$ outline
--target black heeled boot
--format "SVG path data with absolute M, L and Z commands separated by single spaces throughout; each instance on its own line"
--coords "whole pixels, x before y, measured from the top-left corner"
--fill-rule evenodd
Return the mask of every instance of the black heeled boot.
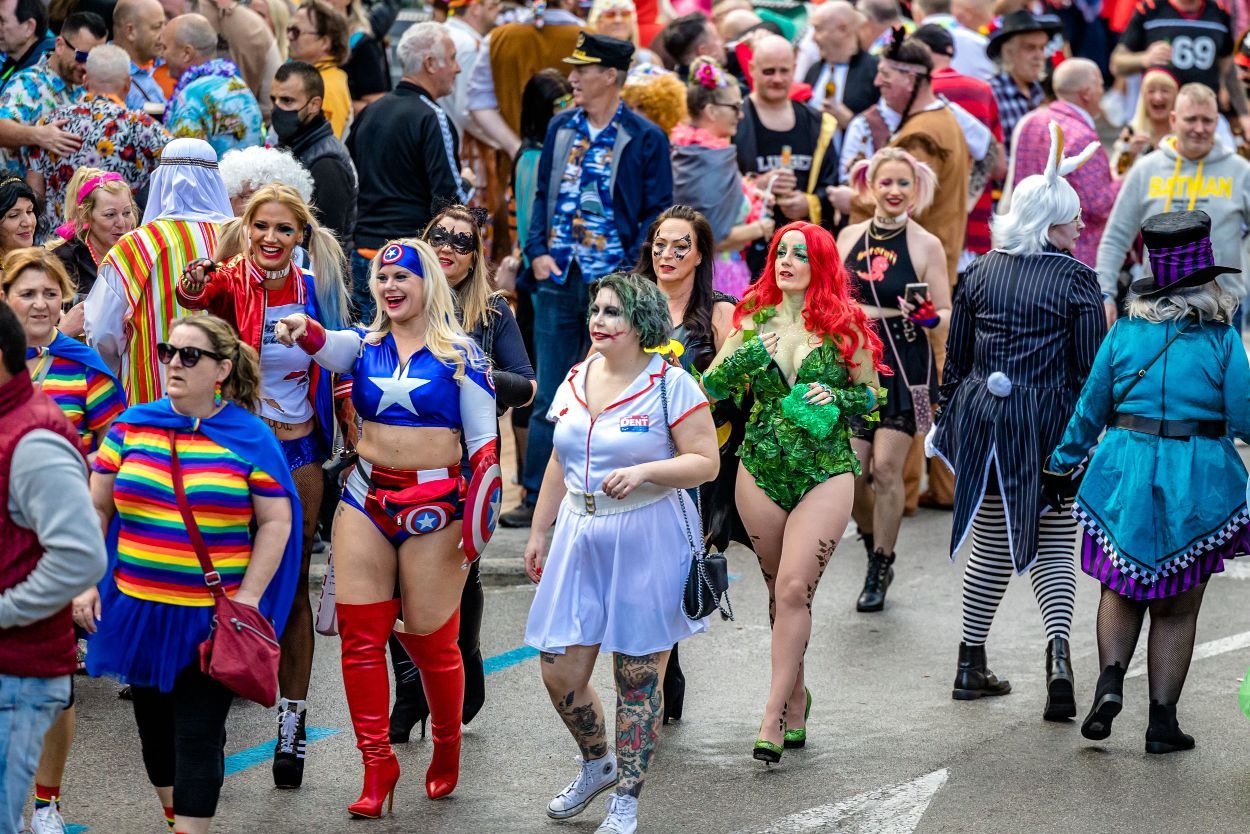
M 895 553 L 886 554 L 875 549 L 869 553 L 867 572 L 863 589 L 857 601 L 856 609 L 860 612 L 878 612 L 883 610 L 887 591 L 894 578 L 893 564 L 895 560 Z
M 678 653 L 678 645 L 674 644 L 667 663 L 663 686 L 663 723 L 667 724 L 671 721 L 681 721 L 684 706 L 685 680 L 680 664 Z
M 388 732 L 391 743 L 407 743 L 410 739 L 412 729 L 419 721 L 421 725 L 421 739 L 425 738 L 429 709 L 421 682 L 419 671 L 398 639 L 392 634 L 389 639 L 390 656 L 395 679 L 395 702 L 390 714 Z
M 1118 663 L 1103 669 L 1099 677 L 1092 707 L 1082 725 L 1081 732 L 1085 738 L 1098 741 L 1108 738 L 1111 732 L 1113 719 L 1119 714 L 1123 706 L 1123 683 L 1126 669 Z
M 1182 732 L 1178 726 L 1175 704 L 1160 704 L 1152 700 L 1149 709 L 1149 724 L 1146 734 L 1145 751 L 1150 754 L 1163 754 L 1192 749 L 1195 745 L 1194 737 Z
M 461 651 L 465 682 L 462 723 L 466 725 L 478 714 L 485 702 L 485 679 L 484 664 L 480 647 L 480 636 L 484 603 L 484 592 L 481 584 L 479 562 L 475 561 L 471 564 L 462 595 L 458 644 Z
M 1047 698 L 1043 718 L 1047 721 L 1061 721 L 1074 718 L 1077 713 L 1074 690 L 1074 680 L 1071 665 L 1069 641 L 1063 638 L 1054 638 L 1048 643 L 1046 652 Z
M 985 646 L 969 646 L 961 641 L 959 648 L 958 668 L 951 697 L 956 700 L 974 700 L 983 697 L 1006 695 L 1012 690 L 1009 681 L 998 679 L 987 667 L 987 663 Z
M 858 537 L 864 545 L 868 557 L 871 558 L 872 555 L 875 549 L 875 538 L 873 532 L 860 532 Z

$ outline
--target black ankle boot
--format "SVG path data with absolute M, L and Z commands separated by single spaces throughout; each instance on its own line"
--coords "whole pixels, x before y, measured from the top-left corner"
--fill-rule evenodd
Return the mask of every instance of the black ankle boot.
M 297 711 L 285 706 L 278 714 L 279 731 L 272 764 L 272 774 L 275 786 L 279 788 L 296 789 L 302 785 L 305 760 L 306 736 L 306 710 Z
M 409 743 L 412 728 L 420 721 L 421 727 L 421 738 L 424 739 L 426 734 L 426 723 L 429 715 L 429 711 L 420 677 L 418 676 L 411 680 L 398 682 L 395 688 L 396 699 L 390 715 L 389 724 L 389 738 L 392 743 Z
M 956 700 L 972 700 L 984 697 L 1005 695 L 1011 692 L 1011 686 L 1007 680 L 999 680 L 987 667 L 985 646 L 969 646 L 961 641 L 959 649 L 958 667 L 951 697 Z
M 879 550 L 869 552 L 867 572 L 863 590 L 858 599 L 856 609 L 860 612 L 878 612 L 883 610 L 887 591 L 894 578 L 893 564 L 895 560 L 895 553 L 886 554 Z
M 1071 667 L 1069 640 L 1062 638 L 1054 638 L 1048 643 L 1046 652 L 1047 698 L 1043 718 L 1047 721 L 1061 721 L 1074 718 L 1077 714 L 1074 690 L 1074 680 Z
M 1195 744 L 1193 737 L 1181 731 L 1176 720 L 1176 704 L 1160 704 L 1152 700 L 1149 709 L 1149 724 L 1146 734 L 1145 751 L 1151 754 L 1164 754 L 1193 748 Z
M 1099 676 L 1092 708 L 1082 725 L 1081 732 L 1084 737 L 1091 740 L 1103 740 L 1110 736 L 1113 720 L 1123 708 L 1123 682 L 1126 669 L 1117 663 L 1103 669 Z

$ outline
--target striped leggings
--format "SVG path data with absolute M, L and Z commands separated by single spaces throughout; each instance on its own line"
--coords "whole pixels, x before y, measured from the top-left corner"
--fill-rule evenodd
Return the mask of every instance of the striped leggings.
M 1008 543 L 1008 533 L 1003 503 L 1000 496 L 987 493 L 972 523 L 972 554 L 964 573 L 963 592 L 963 641 L 970 646 L 985 645 L 996 612 L 1014 570 Z M 1074 560 L 1074 545 L 1077 522 L 1067 511 L 1060 513 L 1048 513 L 1039 519 L 1038 556 L 1028 571 L 1042 616 L 1048 639 L 1069 637 L 1075 602 L 1076 578 Z

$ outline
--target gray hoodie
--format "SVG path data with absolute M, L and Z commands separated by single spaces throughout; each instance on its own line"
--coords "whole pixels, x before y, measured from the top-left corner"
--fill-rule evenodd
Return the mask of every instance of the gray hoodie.
M 1181 157 L 1175 149 L 1175 137 L 1169 136 L 1162 141 L 1157 150 L 1139 159 L 1131 168 L 1120 190 L 1097 250 L 1097 269 L 1101 290 L 1109 297 L 1115 297 L 1118 272 L 1145 218 L 1169 211 L 1202 210 L 1211 216 L 1214 257 L 1218 265 L 1242 268 L 1246 233 L 1250 225 L 1250 163 L 1218 141 L 1206 157 L 1196 161 Z M 1217 281 L 1239 300 L 1245 295 L 1246 279 L 1242 273 L 1221 275 Z

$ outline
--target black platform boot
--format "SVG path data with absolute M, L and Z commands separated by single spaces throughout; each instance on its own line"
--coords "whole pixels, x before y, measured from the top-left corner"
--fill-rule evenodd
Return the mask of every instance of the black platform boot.
M 1103 669 L 1099 677 L 1092 707 L 1082 725 L 1081 732 L 1085 738 L 1098 741 L 1108 738 L 1111 732 L 1113 719 L 1119 714 L 1123 706 L 1123 683 L 1126 669 L 1117 663 Z
M 1077 714 L 1074 690 L 1074 679 L 1072 675 L 1069 641 L 1063 638 L 1054 638 L 1048 643 L 1046 652 L 1047 698 L 1043 718 L 1047 721 L 1061 721 L 1074 718 Z
M 959 656 L 957 673 L 953 687 L 952 698 L 956 700 L 972 700 L 984 697 L 1006 695 L 1012 690 L 1009 681 L 998 679 L 987 667 L 985 646 L 969 646 L 961 641 L 959 649 Z
M 1160 704 L 1152 700 L 1149 709 L 1149 724 L 1146 734 L 1145 751 L 1151 754 L 1163 754 L 1192 749 L 1195 745 L 1194 738 L 1180 730 L 1176 719 L 1176 704 Z
M 879 550 L 869 552 L 867 572 L 863 589 L 858 599 L 856 609 L 860 612 L 878 612 L 883 610 L 887 591 L 894 578 L 893 564 L 895 560 L 895 553 L 886 554 Z
M 306 711 L 297 709 L 285 699 L 279 701 L 278 723 L 279 727 L 277 743 L 274 752 L 272 771 L 275 786 L 279 788 L 294 789 L 301 787 L 305 763 L 306 747 Z

